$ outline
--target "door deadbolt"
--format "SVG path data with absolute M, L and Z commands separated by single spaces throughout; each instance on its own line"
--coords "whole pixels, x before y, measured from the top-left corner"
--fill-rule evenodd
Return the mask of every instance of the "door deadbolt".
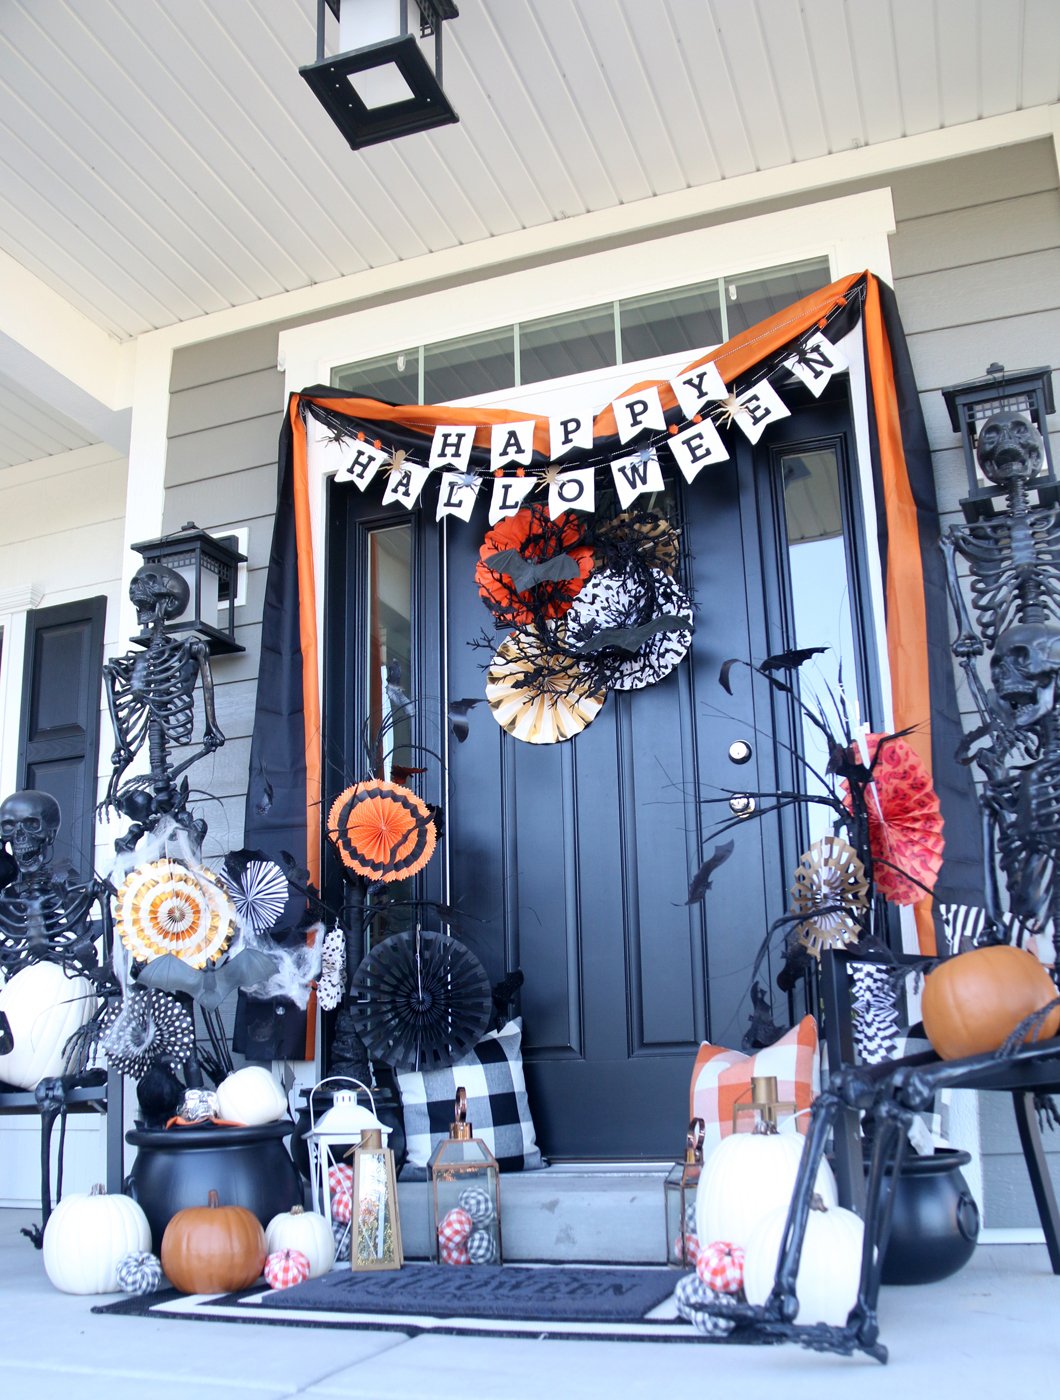
M 753 748 L 747 741 L 739 740 L 734 742 L 729 746 L 728 755 L 731 762 L 737 765 L 743 765 L 750 761 L 753 755 Z
M 729 806 L 733 815 L 739 818 L 745 818 L 750 816 L 756 811 L 756 802 L 753 796 L 738 794 L 729 798 Z

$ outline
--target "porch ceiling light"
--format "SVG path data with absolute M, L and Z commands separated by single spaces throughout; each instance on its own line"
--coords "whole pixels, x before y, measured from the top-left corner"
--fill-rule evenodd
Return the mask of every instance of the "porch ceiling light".
M 459 121 L 457 114 L 442 88 L 442 24 L 460 13 L 452 0 L 318 0 L 317 61 L 298 70 L 354 150 Z M 339 22 L 340 53 L 325 59 L 325 10 L 329 7 Z M 434 35 L 434 67 L 433 72 L 418 41 Z

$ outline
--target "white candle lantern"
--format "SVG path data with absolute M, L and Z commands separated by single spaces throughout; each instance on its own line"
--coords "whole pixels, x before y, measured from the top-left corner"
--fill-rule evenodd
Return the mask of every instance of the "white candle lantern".
M 390 1131 L 376 1116 L 373 1096 L 369 1088 L 359 1081 L 343 1077 L 332 1077 L 319 1082 L 309 1094 L 310 1128 L 305 1137 L 309 1158 L 313 1208 L 325 1216 L 336 1240 L 336 1255 L 340 1252 L 350 1234 L 351 1221 L 355 1211 L 353 1195 L 353 1168 L 343 1160 L 349 1149 L 360 1145 L 364 1133 L 378 1132 L 384 1148 Z M 332 1107 L 316 1122 L 314 1095 L 330 1083 L 347 1086 L 334 1092 Z M 357 1091 L 363 1091 L 369 1099 L 371 1109 L 358 1105 Z M 344 1230 L 336 1234 L 336 1226 L 345 1226 Z

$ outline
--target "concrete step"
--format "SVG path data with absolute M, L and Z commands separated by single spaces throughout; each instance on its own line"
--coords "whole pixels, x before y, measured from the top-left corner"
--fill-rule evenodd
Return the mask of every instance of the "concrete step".
M 557 1164 L 538 1171 L 502 1175 L 500 1179 L 502 1244 L 504 1261 L 535 1262 L 654 1264 L 667 1262 L 663 1183 L 672 1163 L 592 1164 Z M 411 1259 L 429 1258 L 429 1184 L 400 1181 L 398 1189 L 404 1252 Z

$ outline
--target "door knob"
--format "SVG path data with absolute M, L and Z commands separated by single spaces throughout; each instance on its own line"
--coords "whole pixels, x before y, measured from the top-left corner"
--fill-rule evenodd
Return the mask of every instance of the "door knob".
M 740 818 L 750 817 L 756 810 L 756 802 L 753 796 L 737 794 L 729 798 L 729 806 L 733 815 Z
M 747 741 L 739 740 L 734 742 L 729 746 L 728 755 L 731 762 L 737 765 L 746 764 L 753 756 L 753 748 Z

